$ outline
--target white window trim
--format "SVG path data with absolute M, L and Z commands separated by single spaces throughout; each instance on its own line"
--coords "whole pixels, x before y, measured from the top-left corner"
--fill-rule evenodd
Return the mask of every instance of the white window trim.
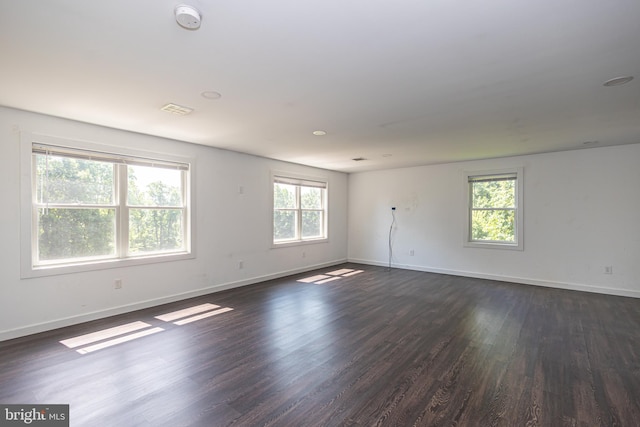
M 464 207 L 465 207 L 463 235 L 463 246 L 473 248 L 502 249 L 524 251 L 524 236 L 523 232 L 524 228 L 524 219 L 523 187 L 524 175 L 522 166 L 514 168 L 509 168 L 493 170 L 471 171 L 466 171 L 463 173 L 464 197 Z M 500 175 L 515 174 L 516 178 L 516 243 L 490 242 L 480 242 L 471 240 L 471 194 L 469 182 L 469 177 Z
M 44 135 L 24 131 L 21 132 L 20 163 L 21 168 L 20 177 L 21 194 L 20 257 L 21 278 L 32 278 L 124 267 L 190 259 L 195 258 L 195 200 L 193 196 L 195 192 L 195 159 L 161 153 L 138 150 L 120 146 L 102 144 Z M 109 259 L 93 259 L 86 262 L 71 263 L 47 266 L 34 266 L 32 255 L 35 246 L 32 223 L 32 190 L 33 186 L 32 159 L 32 147 L 34 143 L 64 147 L 73 149 L 94 151 L 163 161 L 186 163 L 190 164 L 190 172 L 186 178 L 189 182 L 185 193 L 188 221 L 185 225 L 189 228 L 185 232 L 185 252 L 166 254 L 161 253 L 129 258 Z
M 271 248 L 279 248 L 325 243 L 329 242 L 329 180 L 325 177 L 306 175 L 284 171 L 272 170 L 270 175 L 269 184 L 269 204 L 270 232 L 269 239 Z M 283 242 L 278 243 L 274 242 L 274 181 L 277 177 L 283 177 L 305 181 L 311 181 L 325 183 L 325 197 L 324 204 L 325 217 L 324 226 L 325 228 L 324 233 L 325 237 L 309 239 L 302 239 Z

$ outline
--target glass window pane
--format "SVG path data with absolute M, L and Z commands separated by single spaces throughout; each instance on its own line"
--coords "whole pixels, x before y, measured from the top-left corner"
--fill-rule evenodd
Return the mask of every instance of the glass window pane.
M 322 226 L 322 211 L 302 211 L 302 238 L 317 238 L 322 237 L 323 233 Z
M 322 189 L 318 188 L 308 187 L 301 187 L 301 205 L 302 209 L 322 209 Z
M 293 209 L 297 208 L 296 197 L 296 186 L 287 184 L 274 183 L 274 209 Z
M 472 204 L 474 208 L 516 208 L 515 199 L 516 180 L 495 180 L 497 181 L 477 182 L 472 183 Z
M 296 239 L 297 219 L 296 211 L 280 210 L 276 210 L 274 213 L 274 241 L 291 240 Z
M 472 213 L 472 233 L 471 240 L 478 241 L 493 241 L 509 243 L 515 242 L 515 210 L 474 210 Z
M 162 207 L 166 206 L 179 207 L 183 206 L 182 187 L 182 171 L 179 170 L 144 166 L 127 166 L 128 180 L 128 195 L 127 202 L 129 206 L 157 206 Z
M 130 209 L 129 214 L 129 253 L 136 254 L 154 252 L 178 251 L 183 249 L 183 213 L 182 209 Z
M 89 257 L 115 256 L 115 209 L 78 209 L 74 208 L 56 209 L 38 209 L 38 258 L 42 261 Z
M 41 203 L 97 205 L 114 205 L 114 167 L 113 163 L 63 157 L 54 155 L 34 154 L 36 161 L 36 202 Z

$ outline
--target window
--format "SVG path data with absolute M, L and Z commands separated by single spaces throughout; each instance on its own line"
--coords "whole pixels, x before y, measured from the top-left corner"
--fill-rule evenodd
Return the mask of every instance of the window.
M 326 202 L 327 182 L 274 175 L 273 180 L 273 244 L 280 244 L 313 241 L 327 239 L 327 213 Z
M 122 261 L 138 260 L 142 261 L 160 257 L 164 260 L 191 254 L 189 194 L 190 163 L 167 160 L 161 160 L 39 143 L 30 143 L 31 170 L 30 237 L 30 270 L 47 270 L 62 269 L 66 267 L 91 266 L 113 264 L 122 265 Z
M 465 228 L 465 246 L 501 248 L 523 250 L 522 221 L 522 169 L 513 169 L 483 173 L 465 173 L 465 180 L 467 199 L 467 218 Z

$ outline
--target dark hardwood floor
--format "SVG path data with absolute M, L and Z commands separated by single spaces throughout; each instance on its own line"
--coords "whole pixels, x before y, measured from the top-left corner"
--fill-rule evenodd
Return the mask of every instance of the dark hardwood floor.
M 640 300 L 425 273 L 352 264 L 337 267 L 214 294 L 0 343 L 0 404 L 70 404 L 71 426 L 446 426 L 636 426 L 640 424 Z M 131 323 L 138 330 L 113 332 L 112 336 L 89 336 L 87 342 L 64 346 L 60 341 Z M 319 284 L 323 277 L 307 284 L 296 280 L 344 268 L 364 271 Z M 176 321 L 195 318 L 184 313 L 162 321 L 158 316 L 195 306 L 208 317 L 178 325 Z M 131 340 L 109 346 L 123 337 Z

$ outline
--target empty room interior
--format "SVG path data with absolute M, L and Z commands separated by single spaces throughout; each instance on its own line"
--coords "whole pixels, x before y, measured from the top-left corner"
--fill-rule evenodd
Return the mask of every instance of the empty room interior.
M 640 415 L 640 4 L 637 0 L 587 1 L 443 1 L 405 2 L 148 0 L 96 2 L 0 0 L 0 186 L 5 206 L 0 221 L 0 425 L 38 425 L 45 415 L 72 426 L 556 426 L 637 425 Z

